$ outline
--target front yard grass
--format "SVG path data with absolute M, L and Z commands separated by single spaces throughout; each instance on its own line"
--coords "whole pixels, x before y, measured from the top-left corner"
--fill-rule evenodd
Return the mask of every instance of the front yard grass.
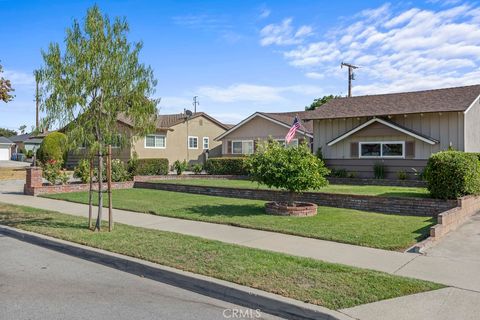
M 428 236 L 430 226 L 435 223 L 435 219 L 430 217 L 407 216 L 383 214 L 349 209 L 326 207 L 319 207 L 317 216 L 311 217 L 288 217 L 267 215 L 264 210 L 265 201 L 238 199 L 146 189 L 136 189 L 113 190 L 113 204 L 115 208 L 147 213 L 164 216 L 217 223 L 303 236 L 389 250 L 403 250 Z M 88 192 L 74 192 L 61 194 L 45 195 L 45 197 L 82 203 L 88 203 Z
M 413 187 L 382 186 L 370 185 L 339 185 L 331 184 L 317 191 L 318 192 L 347 194 L 366 195 L 393 197 L 419 197 L 426 198 L 430 196 L 427 188 Z M 267 186 L 258 184 L 258 183 L 247 180 L 210 179 L 193 178 L 195 179 L 162 180 L 153 180 L 150 182 L 161 183 L 169 183 L 187 185 L 203 186 L 220 187 L 239 188 L 264 189 L 269 189 Z
M 6 225 L 142 259 L 168 266 L 240 284 L 333 309 L 347 308 L 366 303 L 442 288 L 439 284 L 397 276 L 375 271 L 351 267 L 250 248 L 189 236 L 124 225 L 117 223 L 113 232 L 93 232 L 87 229 L 87 219 L 28 207 L 8 205 L 0 203 L 0 224 Z

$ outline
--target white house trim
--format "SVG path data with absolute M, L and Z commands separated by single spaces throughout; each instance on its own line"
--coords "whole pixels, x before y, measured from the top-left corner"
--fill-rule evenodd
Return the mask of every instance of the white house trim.
M 262 118 L 289 129 L 291 128 L 291 125 L 286 124 L 282 122 L 269 117 L 259 112 L 256 112 L 242 121 L 238 124 L 214 139 L 216 141 L 220 140 L 229 134 L 233 132 L 254 118 L 258 116 Z M 297 133 L 313 138 L 313 135 L 308 133 L 303 130 L 298 130 Z
M 466 114 L 475 104 L 480 98 L 480 94 L 470 105 L 463 113 Z
M 342 135 L 331 141 L 326 145 L 332 146 L 355 133 L 370 125 L 375 122 L 378 122 L 389 127 L 427 143 L 431 145 L 434 145 L 438 143 L 438 141 L 424 137 L 413 132 L 398 126 L 392 123 L 379 118 L 373 118 L 368 121 L 347 132 Z

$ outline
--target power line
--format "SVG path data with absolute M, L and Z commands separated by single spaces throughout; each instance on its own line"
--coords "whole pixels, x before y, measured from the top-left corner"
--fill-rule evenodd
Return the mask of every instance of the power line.
M 351 97 L 352 95 L 352 80 L 355 80 L 355 75 L 353 71 L 354 69 L 358 69 L 359 67 L 349 63 L 341 62 L 341 68 L 346 67 L 348 67 L 348 97 Z

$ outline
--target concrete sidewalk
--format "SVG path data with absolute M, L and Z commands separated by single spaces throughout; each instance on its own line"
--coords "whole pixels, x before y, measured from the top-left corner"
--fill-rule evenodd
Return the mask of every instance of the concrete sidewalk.
M 448 235 L 436 246 L 429 249 L 425 255 L 389 251 L 319 240 L 264 231 L 203 222 L 164 217 L 122 210 L 114 210 L 115 222 L 152 229 L 175 232 L 250 247 L 364 268 L 441 283 L 456 288 L 449 288 L 433 292 L 381 301 L 341 311 L 357 319 L 416 319 L 415 315 L 432 315 L 422 319 L 451 319 L 451 314 L 462 315 L 462 319 L 474 319 L 478 313 L 478 305 L 466 302 L 480 301 L 480 259 L 478 255 L 480 251 L 480 215 L 474 216 L 463 226 Z M 64 201 L 28 196 L 19 193 L 16 185 L 7 183 L 0 187 L 0 202 L 23 205 L 86 217 L 88 213 L 88 206 Z M 450 312 L 441 312 L 441 303 L 443 308 L 450 308 Z

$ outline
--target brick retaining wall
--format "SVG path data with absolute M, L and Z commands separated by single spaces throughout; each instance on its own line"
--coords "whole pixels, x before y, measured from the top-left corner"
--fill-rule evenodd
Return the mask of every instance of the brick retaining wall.
M 36 186 L 30 187 L 26 185 L 24 187 L 24 194 L 29 195 L 36 196 L 42 194 L 66 193 L 70 192 L 89 191 L 89 184 L 73 183 L 72 184 L 60 185 L 46 185 Z M 131 181 L 125 182 L 112 182 L 112 189 L 128 189 L 133 188 L 135 182 Z M 93 187 L 94 190 L 98 190 L 98 184 L 94 182 Z M 105 191 L 108 185 L 104 182 L 104 189 Z
M 419 180 L 404 180 L 382 179 L 378 179 L 356 178 L 346 178 L 328 177 L 328 179 L 331 184 L 354 185 L 368 185 L 389 186 L 412 187 L 426 187 L 427 185 L 425 181 Z
M 453 208 L 457 206 L 457 200 L 446 200 L 419 198 L 393 197 L 385 197 L 361 195 L 333 194 L 328 193 L 306 192 L 299 195 L 297 201 L 311 202 L 321 206 L 335 207 L 361 210 L 392 214 L 414 215 L 421 216 L 435 216 L 442 212 Z M 157 183 L 136 181 L 134 187 L 198 194 L 227 197 L 271 201 L 288 201 L 288 192 L 280 191 L 256 189 L 242 189 L 223 187 L 197 186 L 165 183 Z

